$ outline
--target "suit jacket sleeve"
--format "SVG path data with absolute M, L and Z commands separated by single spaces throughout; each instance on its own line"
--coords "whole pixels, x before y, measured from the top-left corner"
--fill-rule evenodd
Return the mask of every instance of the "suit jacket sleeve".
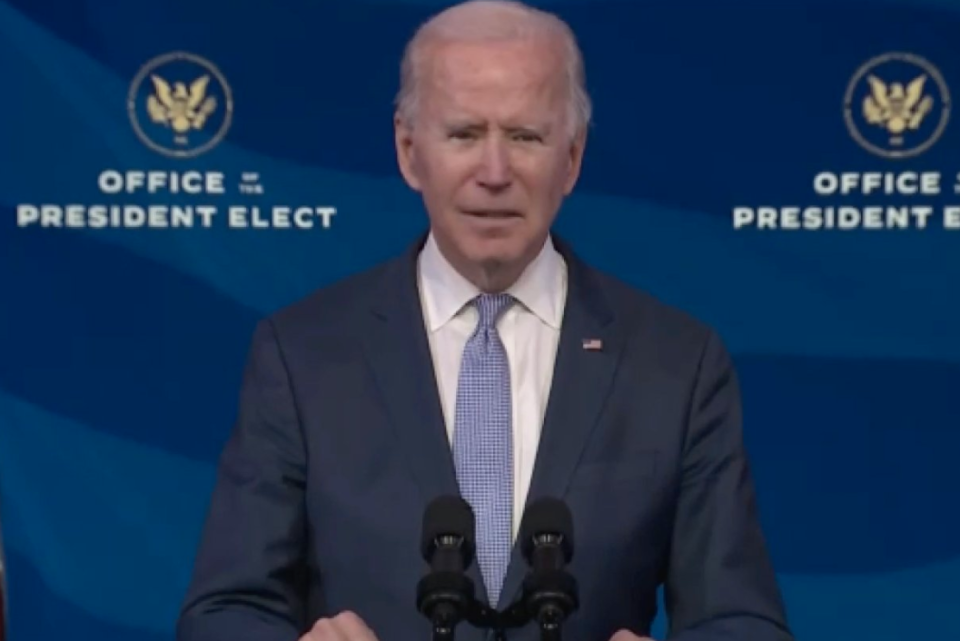
M 753 483 L 742 437 L 742 417 L 739 384 L 730 358 L 717 336 L 711 331 L 704 347 L 692 398 L 682 461 L 681 481 L 665 587 L 665 603 L 670 623 L 670 638 L 679 641 L 791 641 L 782 600 L 760 527 Z
M 178 641 L 297 641 L 303 629 L 306 556 L 305 483 L 305 454 L 296 407 L 275 331 L 269 321 L 262 321 L 256 328 L 244 374 L 237 422 L 223 453 L 191 584 L 176 628 Z

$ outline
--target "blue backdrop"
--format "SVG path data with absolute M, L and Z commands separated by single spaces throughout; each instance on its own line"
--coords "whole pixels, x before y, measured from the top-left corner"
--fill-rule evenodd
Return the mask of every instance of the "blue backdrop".
M 390 119 L 402 47 L 418 23 L 446 3 L 423 0 L 163 0 L 0 0 L 0 491 L 14 640 L 160 641 L 171 638 L 222 445 L 231 427 L 247 344 L 256 319 L 314 289 L 397 253 L 424 228 L 425 214 L 396 171 Z M 596 111 L 581 183 L 561 214 L 558 227 L 591 262 L 701 317 L 718 328 L 735 356 L 743 381 L 747 438 L 759 487 L 762 515 L 798 639 L 822 641 L 960 639 L 960 509 L 960 411 L 960 222 L 958 189 L 960 122 L 951 121 L 951 94 L 960 90 L 960 0 L 648 0 L 539 2 L 569 20 L 582 42 Z M 171 183 L 147 172 L 210 172 L 202 193 L 145 189 Z M 832 207 L 844 225 L 816 224 L 821 215 L 788 208 Z M 193 94 L 196 108 L 178 120 L 170 105 Z M 895 173 L 894 191 L 868 172 Z M 111 220 L 108 206 L 129 207 Z

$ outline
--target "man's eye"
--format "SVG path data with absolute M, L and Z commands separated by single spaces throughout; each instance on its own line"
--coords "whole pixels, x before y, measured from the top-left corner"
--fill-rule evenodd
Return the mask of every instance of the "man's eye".
M 467 130 L 462 130 L 458 131 L 455 131 L 450 134 L 450 137 L 457 140 L 469 140 L 475 138 L 476 136 L 474 132 Z

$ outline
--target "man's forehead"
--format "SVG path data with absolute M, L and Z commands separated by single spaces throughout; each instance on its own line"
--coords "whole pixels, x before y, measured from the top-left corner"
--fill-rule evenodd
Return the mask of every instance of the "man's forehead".
M 427 47 L 424 52 L 429 75 L 445 81 L 476 81 L 486 77 L 508 74 L 519 76 L 524 75 L 549 77 L 561 70 L 560 59 L 556 47 L 544 39 L 484 41 L 478 42 L 440 42 Z
M 535 94 L 549 94 L 566 89 L 566 77 L 559 66 L 542 61 L 507 56 L 489 57 L 438 57 L 434 58 L 421 77 L 422 88 L 428 93 L 454 100 L 471 100 L 480 95 L 492 92 L 498 93 L 506 100 L 520 96 L 531 96 Z
M 452 84 L 435 83 L 424 88 L 421 98 L 424 106 L 433 116 L 448 121 L 476 121 L 490 118 L 546 122 L 553 120 L 563 111 L 565 104 L 562 92 L 542 84 L 517 85 L 511 89 L 499 90 L 479 84 L 474 88 L 467 83 Z

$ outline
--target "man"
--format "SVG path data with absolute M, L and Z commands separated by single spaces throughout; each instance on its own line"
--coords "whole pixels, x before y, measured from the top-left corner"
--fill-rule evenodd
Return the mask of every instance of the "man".
M 443 11 L 420 30 L 405 52 L 395 125 L 399 167 L 406 182 L 423 196 L 431 230 L 401 257 L 317 293 L 262 322 L 255 332 L 235 431 L 225 450 L 194 578 L 179 624 L 179 641 L 409 641 L 429 635 L 429 623 L 415 609 L 415 585 L 427 568 L 418 550 L 423 508 L 436 496 L 461 493 L 476 512 L 477 561 L 470 570 L 481 598 L 503 609 L 518 596 L 525 566 L 514 540 L 526 502 L 542 496 L 561 497 L 574 514 L 576 549 L 570 568 L 580 585 L 581 608 L 566 622 L 565 639 L 634 641 L 649 633 L 659 585 L 664 584 L 672 637 L 686 641 L 783 641 L 791 638 L 758 523 L 753 488 L 741 439 L 739 392 L 730 359 L 714 333 L 696 321 L 587 266 L 550 230 L 558 209 L 578 179 L 590 115 L 579 50 L 568 28 L 555 17 L 515 4 L 475 1 Z M 539 639 L 533 623 L 507 638 Z M 457 638 L 477 641 L 483 634 L 463 624 Z

